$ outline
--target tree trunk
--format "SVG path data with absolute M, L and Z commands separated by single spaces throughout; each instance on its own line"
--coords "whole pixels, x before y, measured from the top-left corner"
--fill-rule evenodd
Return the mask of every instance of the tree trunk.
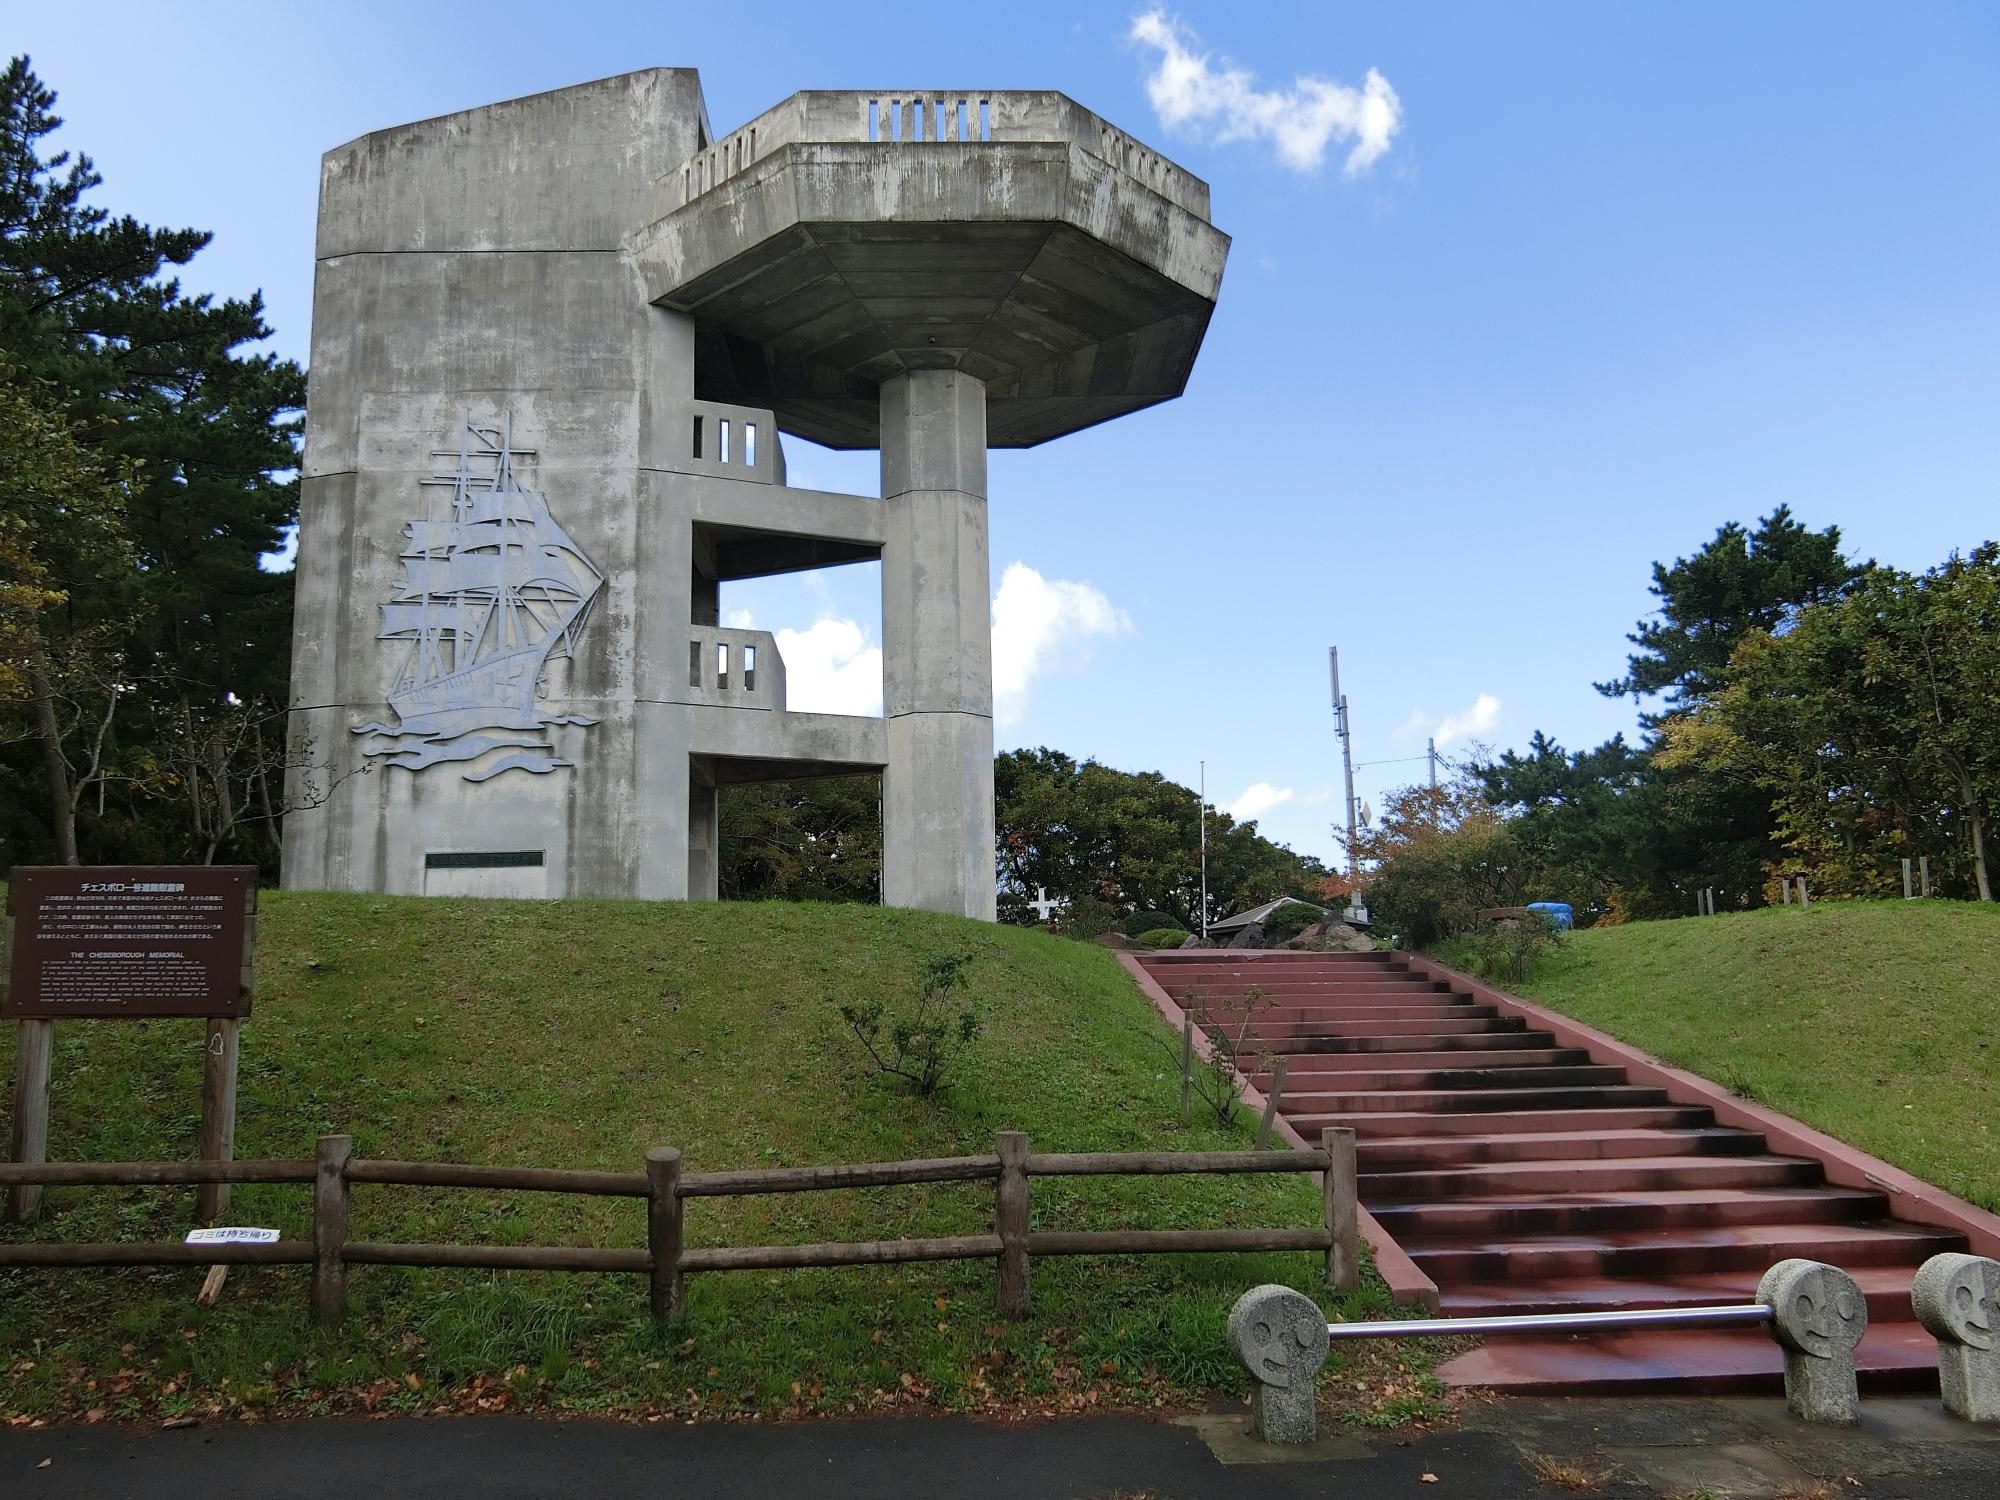
M 1978 900 L 1989 902 L 1994 899 L 1989 879 L 1984 842 L 1984 818 L 1977 805 L 1973 804 L 1968 809 L 1971 825 L 1974 860 L 1974 868 L 1977 884 Z
M 44 661 L 31 657 L 27 669 L 33 700 L 36 735 L 40 745 L 57 861 L 62 864 L 77 865 L 79 861 L 75 833 L 75 815 L 69 767 L 63 752 L 61 731 L 56 717 L 53 690 Z

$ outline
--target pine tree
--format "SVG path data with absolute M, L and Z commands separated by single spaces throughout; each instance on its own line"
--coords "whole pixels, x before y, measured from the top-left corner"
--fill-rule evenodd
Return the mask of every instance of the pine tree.
M 239 732 L 246 709 L 282 744 L 289 657 L 291 577 L 260 568 L 297 518 L 296 464 L 305 374 L 295 363 L 253 349 L 269 336 L 260 295 L 222 301 L 186 293 L 170 271 L 188 264 L 212 237 L 201 230 L 153 228 L 85 201 L 103 181 L 87 155 L 43 152 L 45 139 L 60 126 L 55 97 L 20 56 L 0 76 L 0 350 L 25 376 L 59 392 L 71 430 L 107 462 L 138 465 L 122 526 L 132 541 L 138 609 L 106 599 L 107 621 L 123 629 L 121 659 L 132 702 L 118 711 L 123 734 L 147 737 L 183 812 L 182 853 L 202 853 L 204 808 L 214 803 L 216 774 L 227 777 L 244 741 L 268 739 Z M 60 787 L 48 784 L 51 824 L 58 818 Z

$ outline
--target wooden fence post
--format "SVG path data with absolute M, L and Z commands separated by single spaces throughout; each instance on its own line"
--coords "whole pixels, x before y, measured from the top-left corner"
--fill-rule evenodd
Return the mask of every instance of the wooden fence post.
M 47 1161 L 47 1132 L 53 1021 L 44 1019 L 25 1019 L 19 1022 L 13 1102 L 11 1160 L 18 1164 L 41 1163 Z M 9 1191 L 9 1214 L 15 1221 L 28 1222 L 37 1218 L 42 1189 L 38 1184 L 16 1184 Z
M 1320 1139 L 1329 1164 L 1323 1178 L 1323 1218 L 1329 1237 L 1326 1275 L 1328 1286 L 1339 1292 L 1352 1292 L 1359 1287 L 1359 1265 L 1356 1132 L 1350 1127 L 1323 1127 Z
M 646 1174 L 648 1185 L 648 1249 L 651 1260 L 650 1277 L 651 1312 L 655 1320 L 666 1325 L 678 1325 L 684 1314 L 684 1290 L 681 1263 L 684 1233 L 681 1191 L 682 1153 L 675 1147 L 654 1147 L 646 1153 Z
M 1030 1218 L 1029 1180 L 1026 1163 L 1029 1152 L 1029 1136 L 1023 1131 L 1000 1131 L 996 1137 L 1000 1171 L 996 1189 L 996 1225 L 1000 1243 L 998 1305 L 1001 1316 L 1016 1320 L 1026 1317 L 1030 1306 L 1030 1270 L 1027 1246 Z
M 204 1045 L 200 1158 L 205 1162 L 228 1162 L 233 1159 L 239 1046 L 239 1020 L 217 1016 L 208 1020 Z M 197 1216 L 204 1221 L 213 1221 L 227 1212 L 231 1192 L 227 1183 L 205 1182 L 198 1186 Z
M 346 1265 L 343 1256 L 348 1230 L 351 1189 L 345 1173 L 352 1154 L 351 1136 L 321 1136 L 317 1142 L 313 1224 L 314 1257 L 311 1296 L 313 1317 L 321 1324 L 333 1325 L 342 1319 L 346 1297 Z
M 1284 1087 L 1289 1063 L 1288 1058 L 1278 1057 L 1275 1062 L 1271 1084 L 1256 1136 L 1256 1150 L 1267 1149 L 1272 1126 L 1278 1112 L 1280 1097 Z
M 1193 1052 L 1193 1019 L 1191 1010 L 1184 1009 L 1181 1060 L 1180 1099 L 1180 1115 L 1183 1125 L 1190 1123 L 1190 1095 Z

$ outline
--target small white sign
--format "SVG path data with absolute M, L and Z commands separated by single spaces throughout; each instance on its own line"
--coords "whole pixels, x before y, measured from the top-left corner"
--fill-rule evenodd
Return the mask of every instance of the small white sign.
M 184 1242 L 189 1245 L 252 1244 L 269 1244 L 279 1241 L 280 1231 L 274 1228 L 248 1227 L 217 1227 L 194 1229 L 186 1234 Z

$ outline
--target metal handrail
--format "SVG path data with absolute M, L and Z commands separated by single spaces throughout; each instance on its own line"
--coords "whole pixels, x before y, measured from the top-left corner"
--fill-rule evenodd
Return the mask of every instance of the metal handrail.
M 1683 1308 L 1363 1322 L 1327 1325 L 1330 1339 L 1385 1337 L 1430 1337 L 1516 1333 L 1560 1332 L 1761 1323 L 1771 1318 L 1772 1308 L 1755 1303 L 1701 1306 Z

